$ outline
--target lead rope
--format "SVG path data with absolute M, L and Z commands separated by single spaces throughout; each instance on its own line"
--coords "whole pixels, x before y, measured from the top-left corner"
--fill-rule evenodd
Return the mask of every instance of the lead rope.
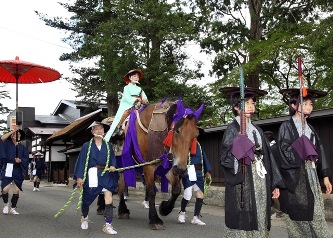
M 79 187 L 77 186 L 76 186 L 73 191 L 69 199 L 63 207 L 56 213 L 54 217 L 57 218 L 69 205 L 73 199 L 75 195 L 75 194 Z M 82 184 L 84 184 L 86 177 L 87 170 L 88 166 L 89 159 L 91 147 L 92 145 L 93 138 L 92 138 L 89 143 L 88 151 L 87 153 L 85 165 L 83 180 Z M 83 189 L 81 189 L 80 192 L 79 199 L 77 207 L 77 211 L 81 206 L 82 202 Z
M 162 160 L 161 159 L 157 159 L 152 161 L 141 164 L 125 167 L 116 169 L 115 171 L 120 172 L 130 169 L 141 167 L 146 165 L 150 165 L 158 163 Z M 60 209 L 54 217 L 57 218 L 69 205 L 73 199 L 75 195 L 75 194 L 79 187 L 77 186 L 76 186 L 73 191 L 69 199 L 65 205 Z M 92 139 L 89 144 L 86 161 L 85 166 L 83 182 L 83 185 L 86 178 L 87 171 L 89 158 L 90 156 L 90 152 L 92 143 Z M 110 148 L 107 142 L 103 139 L 106 142 L 108 154 L 107 161 L 105 168 L 102 173 L 102 176 L 109 169 L 108 165 L 110 157 Z M 77 206 L 77 210 L 81 207 L 82 201 L 83 189 L 80 190 L 79 201 Z

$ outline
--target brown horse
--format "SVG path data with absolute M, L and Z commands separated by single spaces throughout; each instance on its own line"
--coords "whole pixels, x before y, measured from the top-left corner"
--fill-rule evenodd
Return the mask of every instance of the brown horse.
M 183 106 L 181 99 L 174 101 L 167 100 L 163 102 L 148 105 L 142 110 L 137 113 L 133 110 L 131 114 L 128 128 L 126 134 L 124 148 L 122 155 L 123 166 L 131 164 L 125 163 L 126 155 L 128 160 L 134 160 L 133 164 L 144 164 L 142 168 L 144 174 L 146 186 L 146 193 L 149 203 L 149 224 L 151 229 L 157 230 L 164 229 L 163 221 L 158 216 L 155 206 L 156 189 L 155 184 L 155 173 L 158 166 L 161 166 L 162 161 L 157 164 L 145 164 L 147 162 L 155 160 L 164 154 L 170 166 L 167 177 L 171 186 L 171 196 L 168 201 L 163 201 L 159 207 L 160 215 L 165 216 L 169 214 L 173 209 L 176 201 L 181 192 L 180 177 L 186 173 L 189 152 L 193 143 L 199 134 L 199 131 L 196 123 L 203 108 L 203 104 L 196 112 Z M 118 194 L 120 199 L 118 210 L 118 218 L 129 218 L 129 211 L 125 203 L 124 196 L 124 190 L 125 186 L 123 176 L 120 177 Z M 126 184 L 131 186 L 131 183 L 126 180 Z M 166 141 L 169 140 L 169 145 L 165 146 Z M 126 173 L 128 170 L 124 172 L 126 178 Z M 131 177 L 135 179 L 136 175 Z M 168 139 L 165 139 L 168 134 Z

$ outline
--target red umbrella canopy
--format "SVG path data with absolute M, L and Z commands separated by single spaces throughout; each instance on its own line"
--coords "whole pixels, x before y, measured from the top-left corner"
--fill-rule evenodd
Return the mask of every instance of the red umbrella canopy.
M 51 82 L 56 80 L 60 78 L 61 76 L 59 72 L 51 68 L 32 63 L 24 61 L 19 60 L 19 56 L 16 56 L 15 60 L 6 60 L 0 61 L 0 82 L 7 83 L 31 84 L 36 83 L 42 83 Z

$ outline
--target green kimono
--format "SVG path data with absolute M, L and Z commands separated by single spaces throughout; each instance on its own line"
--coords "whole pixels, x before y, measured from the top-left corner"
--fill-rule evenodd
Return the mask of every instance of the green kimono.
M 141 88 L 135 84 L 130 83 L 124 87 L 122 98 L 117 112 L 109 130 L 108 131 L 105 137 L 106 140 L 109 141 L 112 135 L 120 121 L 125 111 L 130 108 L 133 107 L 134 103 L 137 99 L 136 97 L 140 97 L 143 99 L 147 99 L 147 97 L 143 90 Z

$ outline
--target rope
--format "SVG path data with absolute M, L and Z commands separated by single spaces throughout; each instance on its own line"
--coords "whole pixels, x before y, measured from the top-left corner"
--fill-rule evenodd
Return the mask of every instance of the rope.
M 149 162 L 147 162 L 140 164 L 129 166 L 121 168 L 116 169 L 115 171 L 119 172 L 123 172 L 122 171 L 135 168 L 142 167 L 146 165 L 156 164 L 157 163 L 161 161 L 160 159 L 155 159 L 157 160 L 153 160 Z
M 89 143 L 88 151 L 87 153 L 85 167 L 83 176 L 82 187 L 86 179 L 87 175 L 88 165 L 91 149 L 92 143 L 94 138 L 92 138 Z M 83 188 L 80 188 L 80 192 L 79 199 L 77 207 L 77 210 L 79 210 L 82 204 L 83 190 Z
M 106 165 L 102 173 L 101 174 L 102 177 L 104 175 L 107 170 L 108 172 L 108 167 L 110 159 L 110 148 L 109 144 L 104 137 L 103 140 L 106 144 L 107 150 L 107 158 Z
M 73 191 L 69 199 L 63 207 L 56 213 L 54 217 L 57 218 L 69 205 L 73 199 L 75 195 L 76 191 L 80 188 L 77 186 L 76 186 Z M 90 153 L 91 146 L 92 144 L 93 138 L 92 138 L 89 143 L 89 145 L 87 155 L 84 172 L 83 183 L 81 184 L 83 184 L 86 178 L 86 175 L 88 164 Z M 79 200 L 77 208 L 77 210 L 79 209 L 82 203 L 82 199 L 83 189 L 80 189 L 80 193 Z
M 76 192 L 78 188 L 79 187 L 75 187 L 75 188 L 72 193 L 69 199 L 65 205 L 53 216 L 56 218 L 63 212 L 64 212 L 64 211 L 69 205 L 73 199 Z
M 160 159 L 157 159 L 152 161 L 144 163 L 126 167 L 116 169 L 115 171 L 122 172 L 122 171 L 135 168 L 140 167 L 147 165 L 155 164 L 161 161 Z M 76 186 L 71 195 L 69 199 L 63 207 L 56 213 L 54 217 L 57 218 L 69 205 L 72 201 L 75 195 L 75 194 L 79 188 L 80 187 Z M 87 156 L 84 173 L 83 184 L 86 178 L 86 174 L 88 165 L 89 155 L 90 157 L 90 152 L 92 141 L 90 141 Z M 81 208 L 82 202 L 83 188 L 80 189 L 79 201 L 77 206 L 77 210 Z M 107 165 L 103 172 L 108 170 Z M 109 155 L 109 148 L 107 145 L 108 149 L 108 157 Z

